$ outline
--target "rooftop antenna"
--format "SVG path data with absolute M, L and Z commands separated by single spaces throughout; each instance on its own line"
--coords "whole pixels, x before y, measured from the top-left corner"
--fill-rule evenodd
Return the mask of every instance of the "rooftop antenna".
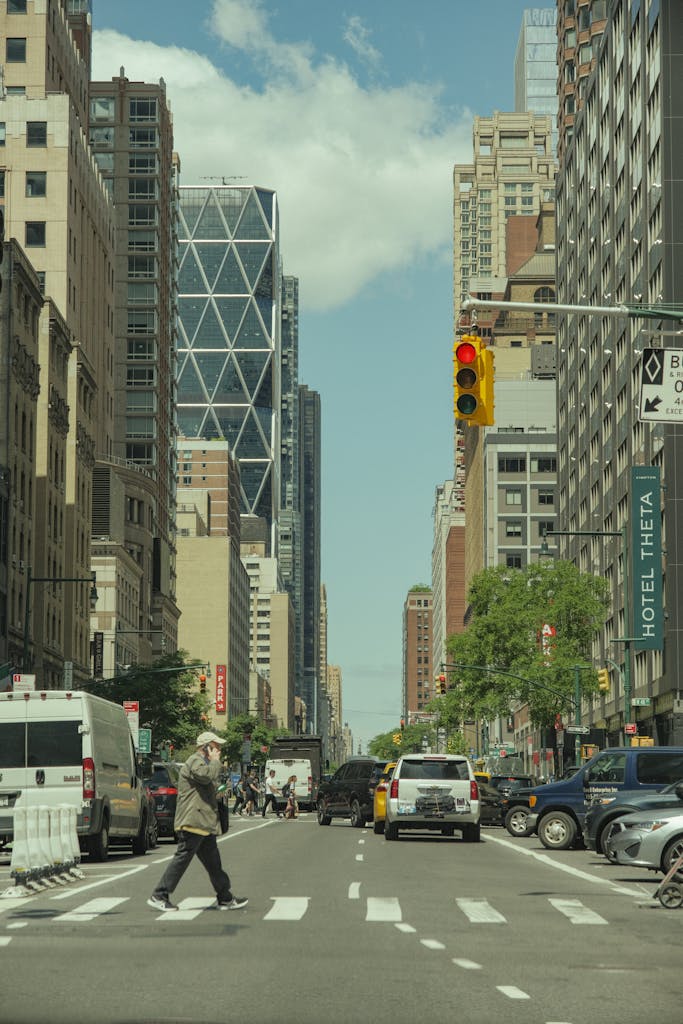
M 238 176 L 233 176 L 229 177 L 221 176 L 201 176 L 200 180 L 210 180 L 218 182 L 225 186 L 226 185 L 237 180 L 247 180 L 247 176 L 243 175 Z

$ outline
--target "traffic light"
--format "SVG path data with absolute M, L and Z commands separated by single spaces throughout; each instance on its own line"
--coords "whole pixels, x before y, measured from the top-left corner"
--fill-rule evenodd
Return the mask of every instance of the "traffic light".
M 400 727 L 402 731 L 405 727 L 405 720 L 406 719 L 402 718 L 400 720 Z
M 402 740 L 402 735 L 400 732 L 397 732 L 393 733 L 393 743 L 398 746 L 401 744 Z
M 445 695 L 447 691 L 447 685 L 445 673 L 438 676 L 436 689 L 438 695 Z
M 199 687 L 202 694 L 206 694 L 206 681 L 207 677 L 203 672 L 199 676 Z
M 598 670 L 598 689 L 602 691 L 610 691 L 610 685 L 609 670 L 606 668 L 602 668 Z
M 455 342 L 453 351 L 454 359 L 454 411 L 455 417 L 471 424 L 482 425 L 492 425 L 494 421 L 494 353 L 483 345 L 482 338 L 475 335 L 464 335 Z

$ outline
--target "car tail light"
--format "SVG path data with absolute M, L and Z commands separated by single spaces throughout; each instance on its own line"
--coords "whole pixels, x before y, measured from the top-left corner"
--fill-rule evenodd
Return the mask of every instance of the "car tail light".
M 93 758 L 84 758 L 82 763 L 83 771 L 83 799 L 95 799 L 95 768 Z
M 476 780 L 470 780 L 470 801 L 477 801 L 479 798 L 478 785 Z
M 399 780 L 394 778 L 391 782 L 390 793 L 390 799 L 397 799 L 399 790 Z
M 171 796 L 175 796 L 178 792 L 177 788 L 173 787 L 159 787 L 154 790 L 155 795 Z
M 386 792 L 387 788 L 386 784 L 384 783 L 379 783 L 376 787 L 376 792 Z
M 308 776 L 308 793 L 312 793 L 312 776 Z

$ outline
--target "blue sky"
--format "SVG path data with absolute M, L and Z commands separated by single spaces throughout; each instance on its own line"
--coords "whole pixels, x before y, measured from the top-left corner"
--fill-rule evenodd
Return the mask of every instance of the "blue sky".
M 436 486 L 452 475 L 452 165 L 471 160 L 472 116 L 513 109 L 513 61 L 524 9 L 535 5 L 514 0 L 426 0 L 422 4 L 401 0 L 182 0 L 94 0 L 94 79 L 116 77 L 122 65 L 130 80 L 165 80 L 174 119 L 175 146 L 181 157 L 181 184 L 197 184 L 211 175 L 269 186 L 278 191 L 284 272 L 300 278 L 300 380 L 322 394 L 322 576 L 327 588 L 329 615 L 328 661 L 342 666 L 344 716 L 359 743 L 398 724 L 401 700 L 403 602 L 411 584 L 431 581 L 432 511 Z

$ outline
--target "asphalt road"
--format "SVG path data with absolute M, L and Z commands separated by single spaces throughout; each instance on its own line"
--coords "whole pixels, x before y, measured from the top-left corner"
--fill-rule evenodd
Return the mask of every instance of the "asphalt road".
M 243 1024 L 402 1024 L 406 1022 L 504 1024 L 632 1024 L 679 1024 L 683 1019 L 679 962 L 683 912 L 666 910 L 651 898 L 659 877 L 648 873 L 615 867 L 587 851 L 546 852 L 535 837 L 513 840 L 503 829 L 485 828 L 480 845 L 428 835 L 408 835 L 393 843 L 341 821 L 321 829 L 312 814 L 292 822 L 237 818 L 219 845 L 236 894 L 250 897 L 247 910 L 235 912 L 208 911 L 213 896 L 201 866 L 193 863 L 175 894 L 180 913 L 160 915 L 145 902 L 174 847 L 167 842 L 143 858 L 116 851 L 105 864 L 82 863 L 87 879 L 36 896 L 0 899 L 1 1024 L 217 1024 L 228 1021 Z M 9 886 L 9 858 L 0 856 L 0 893 Z

